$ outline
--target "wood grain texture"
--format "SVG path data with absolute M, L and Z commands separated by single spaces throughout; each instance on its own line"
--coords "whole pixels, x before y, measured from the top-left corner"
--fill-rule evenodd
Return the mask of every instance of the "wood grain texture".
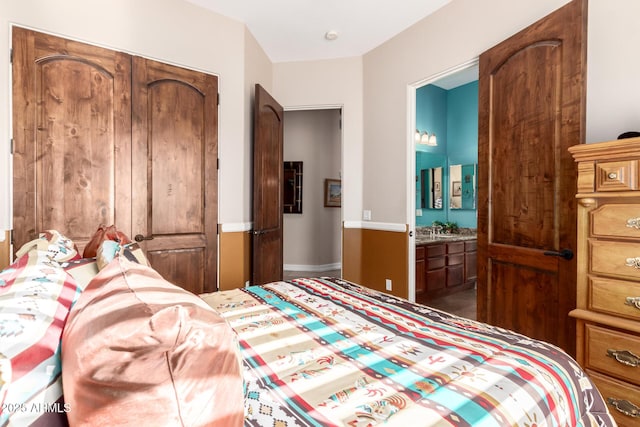
M 640 401 L 640 387 L 631 385 L 625 382 L 619 381 L 591 370 L 586 371 L 594 382 L 596 386 L 603 396 L 606 402 L 607 398 L 623 399 L 632 402 L 636 402 L 636 407 Z M 618 427 L 638 427 L 638 419 L 629 417 L 622 414 L 609 405 L 609 409 L 617 422 Z
M 478 319 L 493 324 L 518 331 L 558 345 L 571 354 L 575 353 L 575 323 L 566 314 L 575 307 L 575 259 L 558 261 L 557 257 L 544 256 L 546 251 L 576 250 L 576 166 L 566 148 L 584 143 L 585 111 L 586 0 L 575 0 L 480 55 L 479 98 L 478 237 Z
M 132 167 L 132 236 L 140 235 L 152 239 L 141 242 L 153 267 L 168 280 L 196 294 L 217 290 L 217 109 L 218 92 L 217 77 L 143 58 L 133 57 L 132 107 L 134 114 L 132 125 L 133 140 Z
M 569 150 L 578 164 L 578 213 L 577 220 L 579 251 L 577 259 L 577 309 L 570 314 L 577 319 L 577 360 L 588 372 L 605 398 L 623 399 L 640 407 L 640 378 L 637 367 L 631 368 L 606 355 L 610 351 L 629 351 L 640 356 L 640 310 L 627 299 L 640 297 L 640 265 L 636 265 L 635 258 L 640 256 L 640 198 L 634 170 L 640 157 L 640 139 L 613 141 L 573 147 Z M 638 424 L 637 418 L 626 416 L 610 404 L 609 408 L 619 426 L 634 426 Z
M 16 27 L 13 32 L 14 170 L 14 205 L 15 249 L 36 237 L 39 230 L 56 229 L 73 240 L 81 250 L 100 224 L 113 225 L 133 239 L 137 235 L 145 239 L 141 245 L 151 263 L 166 279 L 195 293 L 209 292 L 217 290 L 217 168 L 218 84 L 215 76 Z
M 284 108 L 263 88 L 258 83 L 255 87 L 253 173 L 253 222 L 254 229 L 252 247 L 252 284 L 262 284 L 283 279 L 283 195 L 284 191 L 283 168 Z
M 130 145 L 131 141 L 130 74 L 130 57 L 125 54 L 15 27 L 13 33 L 14 59 L 13 65 L 14 139 L 14 224 L 16 249 L 26 242 L 36 238 L 39 231 L 54 228 L 74 240 L 81 250 L 100 224 L 116 224 L 128 233 L 130 229 Z

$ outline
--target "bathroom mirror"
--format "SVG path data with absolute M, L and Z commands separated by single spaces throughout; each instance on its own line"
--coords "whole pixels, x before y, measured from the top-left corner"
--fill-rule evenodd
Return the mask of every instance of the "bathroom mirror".
M 283 205 L 284 213 L 302 214 L 302 161 L 286 161 L 284 164 L 284 180 Z
M 477 168 L 477 164 L 467 164 L 465 165 L 451 165 L 449 172 L 450 185 L 449 192 L 449 205 L 450 209 L 476 210 L 476 191 L 477 181 L 476 176 Z
M 421 195 L 422 207 L 428 209 L 443 209 L 443 167 L 433 167 L 435 168 L 421 169 Z

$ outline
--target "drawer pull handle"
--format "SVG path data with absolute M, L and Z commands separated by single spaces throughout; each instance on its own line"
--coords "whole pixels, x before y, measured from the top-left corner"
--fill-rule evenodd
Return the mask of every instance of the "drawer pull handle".
M 616 410 L 617 410 L 625 415 L 632 417 L 640 417 L 640 408 L 632 403 L 626 400 L 609 397 L 607 401 L 610 405 L 614 406 Z
M 635 308 L 640 309 L 640 297 L 626 297 L 626 301 L 625 303 L 626 305 L 635 306 Z
M 607 175 L 609 179 L 617 179 L 618 176 L 616 172 L 609 172 L 611 173 L 607 173 L 609 174 Z
M 636 257 L 634 258 L 627 258 L 625 261 L 625 265 L 629 267 L 632 267 L 636 269 L 640 269 L 640 257 Z
M 613 358 L 620 363 L 632 367 L 636 367 L 640 366 L 640 357 L 631 352 L 627 350 L 619 350 L 607 349 L 607 355 Z
M 640 217 L 635 217 L 637 218 L 629 218 L 626 223 L 626 227 L 638 229 L 640 229 Z

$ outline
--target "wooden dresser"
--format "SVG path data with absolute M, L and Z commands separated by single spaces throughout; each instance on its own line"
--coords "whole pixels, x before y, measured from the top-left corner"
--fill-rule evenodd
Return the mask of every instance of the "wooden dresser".
M 640 426 L 640 138 L 574 146 L 569 149 L 578 165 L 578 237 L 577 308 L 570 313 L 577 321 L 577 359 L 598 386 L 619 426 Z

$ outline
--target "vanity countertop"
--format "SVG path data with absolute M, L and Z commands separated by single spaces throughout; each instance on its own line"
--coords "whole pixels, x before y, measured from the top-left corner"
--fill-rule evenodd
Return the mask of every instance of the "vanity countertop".
M 420 245 L 433 244 L 445 242 L 451 242 L 473 240 L 477 239 L 477 235 L 473 234 L 443 234 L 434 236 L 418 234 L 416 235 L 415 244 Z

